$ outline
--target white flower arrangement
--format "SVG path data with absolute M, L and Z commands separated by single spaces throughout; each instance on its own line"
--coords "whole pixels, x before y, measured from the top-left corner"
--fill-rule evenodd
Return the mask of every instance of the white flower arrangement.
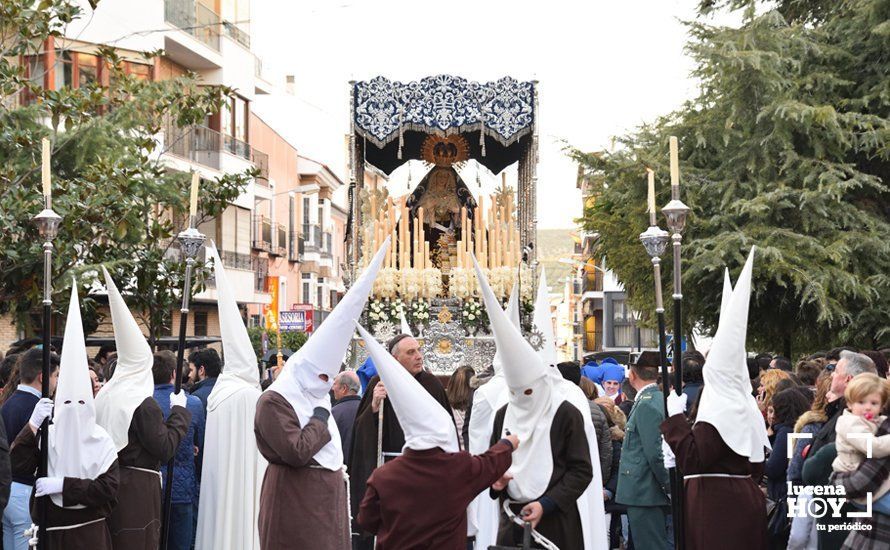
M 424 300 L 417 300 L 412 302 L 410 307 L 411 317 L 415 324 L 421 325 L 425 325 L 430 317 L 430 308 L 429 303 Z
M 404 302 L 400 299 L 402 298 L 398 298 L 390 303 L 389 314 L 389 319 L 394 322 L 400 321 L 401 317 L 405 311 L 405 307 Z
M 373 300 L 368 307 L 368 313 L 371 324 L 375 324 L 383 320 L 387 320 L 387 314 L 385 304 L 380 300 Z
M 464 268 L 454 268 L 450 270 L 449 281 L 449 289 L 451 296 L 462 300 L 470 297 L 475 293 L 477 285 L 475 275 L 471 270 Z
M 401 271 L 400 290 L 399 289 L 400 296 L 406 300 L 413 300 L 419 297 L 423 289 L 423 276 L 420 270 L 413 268 L 408 268 Z
M 509 296 L 515 281 L 515 271 L 511 268 L 506 266 L 503 266 L 492 269 L 489 278 L 490 285 L 495 295 L 502 300 Z
M 373 289 L 373 294 L 379 298 L 392 299 L 396 297 L 399 291 L 400 279 L 400 272 L 394 268 L 385 268 L 380 270 L 378 275 L 374 282 Z
M 442 292 L 442 276 L 439 268 L 425 268 L 422 273 L 423 281 L 423 289 L 422 294 L 424 298 L 429 299 L 435 298 L 440 296 Z
M 471 299 L 464 301 L 461 311 L 464 324 L 469 327 L 477 327 L 485 321 L 484 314 L 484 310 L 480 303 Z

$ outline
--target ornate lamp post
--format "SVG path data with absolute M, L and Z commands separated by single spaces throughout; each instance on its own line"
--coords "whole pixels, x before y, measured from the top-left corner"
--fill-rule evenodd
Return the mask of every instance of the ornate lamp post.
M 189 219 L 189 228 L 181 232 L 177 236 L 181 251 L 186 263 L 181 303 L 177 353 L 177 364 L 174 381 L 175 385 L 174 392 L 178 394 L 181 390 L 187 323 L 190 304 L 190 297 L 194 267 L 199 252 L 205 241 L 206 237 L 195 228 L 196 220 L 197 187 L 198 183 L 197 172 L 193 178 L 192 195 Z M 169 533 L 170 517 L 172 506 L 172 495 L 173 473 L 176 453 L 168 462 L 164 490 L 160 549 L 166 550 Z
M 674 385 L 675 391 L 679 394 L 682 390 L 682 364 L 681 360 L 682 348 L 682 340 L 681 309 L 683 296 L 681 278 L 681 253 L 682 231 L 684 230 L 689 209 L 679 198 L 679 186 L 672 186 L 673 199 L 661 210 L 666 217 L 668 228 L 670 229 L 673 252 L 673 283 L 674 291 L 672 296 L 674 301 L 673 319 L 673 327 L 674 331 L 673 348 Z
M 62 218 L 52 210 L 50 194 L 45 194 L 45 207 L 34 219 L 43 240 L 44 260 L 44 268 L 42 338 L 43 363 L 42 368 L 42 382 L 41 395 L 45 398 L 50 397 L 49 381 L 50 377 L 52 293 L 52 255 L 54 247 L 52 241 L 57 235 Z M 48 454 L 48 433 L 49 417 L 40 425 L 40 449 L 38 478 L 47 476 Z M 38 498 L 38 547 L 43 549 L 46 538 L 47 508 L 47 496 Z

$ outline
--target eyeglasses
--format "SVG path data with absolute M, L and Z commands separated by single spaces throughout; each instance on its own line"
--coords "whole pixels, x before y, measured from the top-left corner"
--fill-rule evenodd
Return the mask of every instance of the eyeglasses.
M 832 372 L 834 371 L 836 367 L 836 363 L 830 363 L 825 366 L 825 370 L 829 371 L 827 372 Z

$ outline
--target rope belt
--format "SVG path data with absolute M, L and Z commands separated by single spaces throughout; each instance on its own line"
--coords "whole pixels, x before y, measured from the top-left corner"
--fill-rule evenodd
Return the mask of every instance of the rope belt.
M 502 507 L 509 520 L 514 523 L 524 528 L 526 522 L 519 518 L 509 507 L 510 504 L 522 504 L 509 499 L 505 499 Z M 558 546 L 539 533 L 535 529 L 531 529 L 531 535 L 534 540 L 546 550 L 560 550 Z
M 163 479 L 160 472 L 156 470 L 131 466 L 124 466 L 124 468 L 128 469 L 152 474 L 158 476 L 159 484 L 163 487 Z
M 94 520 L 74 525 L 47 527 L 46 531 L 56 531 L 69 530 L 78 528 L 96 523 L 105 521 L 105 518 L 99 518 Z
M 684 481 L 686 480 L 702 478 L 720 478 L 743 479 L 749 479 L 752 477 L 749 475 L 737 475 L 721 473 L 712 473 L 708 474 L 700 474 L 690 475 L 684 476 Z

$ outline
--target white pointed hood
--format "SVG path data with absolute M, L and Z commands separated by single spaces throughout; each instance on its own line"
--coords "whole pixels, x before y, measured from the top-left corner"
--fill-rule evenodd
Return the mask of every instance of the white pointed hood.
M 76 282 L 73 284 L 63 343 L 60 369 L 54 402 L 53 422 L 50 426 L 48 454 L 48 476 L 53 477 L 70 477 L 84 479 L 95 479 L 107 471 L 117 458 L 117 450 L 113 441 L 107 432 L 96 424 L 96 413 L 88 364 Z M 63 507 L 62 494 L 54 494 L 51 498 L 57 506 Z M 69 509 L 80 509 L 83 505 L 73 505 Z
M 518 289 L 518 284 L 514 284 L 506 306 L 504 310 L 505 314 L 517 329 L 521 331 L 521 324 L 519 312 Z M 497 349 L 492 360 L 492 366 L 496 377 L 502 378 L 502 359 Z
M 366 269 L 353 284 L 340 302 L 300 349 L 289 358 L 277 380 L 265 391 L 274 391 L 283 396 L 293 407 L 301 424 L 306 425 L 315 407 L 331 408 L 329 393 L 335 377 L 339 372 L 346 350 L 355 332 L 354 323 L 361 315 L 390 243 L 388 236 Z M 332 415 L 327 423 L 332 439 L 313 457 L 322 467 L 332 470 L 341 469 L 343 458 L 339 433 Z M 318 377 L 323 374 L 329 378 L 325 383 Z
M 501 308 L 483 272 L 473 256 L 474 265 L 481 290 L 481 294 L 484 302 L 496 344 L 497 352 L 501 357 L 503 371 L 508 385 L 512 390 L 524 387 L 540 377 L 546 376 L 547 372 L 538 355 Z
M 127 306 L 109 274 L 103 267 L 116 344 L 117 362 L 113 375 L 96 396 L 96 422 L 108 432 L 119 452 L 128 444 L 128 431 L 136 408 L 147 398 L 152 396 L 154 387 L 152 374 L 153 354 L 142 332 Z
M 733 290 L 732 287 L 728 268 L 724 268 L 724 280 L 723 289 L 721 297 L 720 314 L 721 320 L 723 316 L 728 307 Z
M 257 359 L 246 328 L 239 311 L 233 290 L 228 280 L 226 272 L 214 243 L 207 248 L 212 259 L 216 282 L 219 319 L 224 356 L 224 368 L 208 398 L 208 410 L 212 411 L 221 403 L 245 387 L 260 388 L 259 373 L 257 366 Z
M 724 297 L 719 325 L 703 370 L 705 384 L 701 396 L 696 422 L 707 422 L 715 427 L 726 444 L 736 453 L 749 458 L 751 462 L 763 462 L 765 449 L 770 447 L 762 416 L 752 395 L 745 360 L 745 347 L 753 265 L 755 251 L 753 246 L 729 300 Z
M 386 385 L 387 397 L 393 407 L 405 436 L 403 450 L 408 449 L 419 451 L 440 447 L 445 452 L 459 452 L 456 428 L 453 420 L 448 413 L 394 357 L 384 349 L 382 345 L 362 327 L 356 322 L 357 328 L 376 367 L 381 380 Z
M 535 328 L 542 335 L 542 347 L 538 352 L 544 364 L 549 367 L 553 367 L 558 363 L 555 336 L 553 329 L 545 270 L 542 267 L 536 299 L 533 319 Z M 551 368 L 550 371 L 559 374 L 558 370 Z
M 400 331 L 403 334 L 410 335 L 408 336 L 414 337 L 409 324 L 406 319 L 404 311 L 400 312 L 400 322 L 401 326 Z

